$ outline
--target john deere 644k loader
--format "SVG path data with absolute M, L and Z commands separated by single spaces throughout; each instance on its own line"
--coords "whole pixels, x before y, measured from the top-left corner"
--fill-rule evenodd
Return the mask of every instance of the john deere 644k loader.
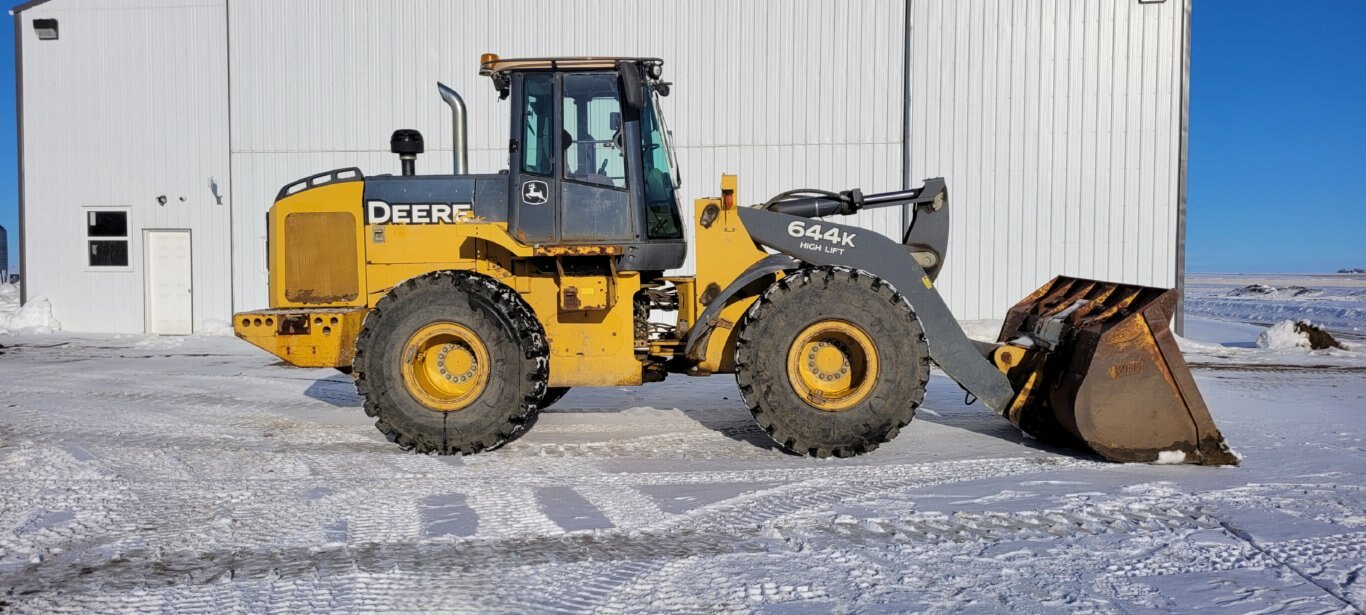
M 685 262 L 687 247 L 677 192 L 679 177 L 658 101 L 670 86 L 661 80 L 663 61 L 650 58 L 504 58 L 482 57 L 480 70 L 511 103 L 509 168 L 493 175 L 467 173 L 464 102 L 450 88 L 439 88 L 454 112 L 454 174 L 415 177 L 413 159 L 424 150 L 421 134 L 400 129 L 390 143 L 402 160 L 403 175 L 365 177 L 356 169 L 331 170 L 284 186 L 268 216 L 271 309 L 236 315 L 236 334 L 297 366 L 349 368 L 378 428 L 405 449 L 468 455 L 500 445 L 531 425 L 536 414 L 573 387 L 640 385 L 672 374 L 733 374 L 758 424 L 788 451 L 821 457 L 864 454 L 895 437 L 914 417 L 934 364 L 993 411 L 1048 442 L 1080 444 L 1114 461 L 1177 459 L 1204 464 L 1237 463 L 1211 418 L 1168 327 L 1177 295 L 1169 290 L 1062 277 L 1054 279 L 1012 309 L 995 345 L 968 340 L 934 286 L 947 251 L 949 203 L 945 181 L 933 178 L 917 189 L 878 194 L 793 190 L 755 206 L 741 206 L 735 176 L 722 176 L 719 197 L 696 200 L 693 228 L 696 275 L 666 276 Z M 910 206 L 915 214 L 901 241 L 835 221 L 869 207 Z M 677 313 L 672 325 L 652 324 L 651 311 Z

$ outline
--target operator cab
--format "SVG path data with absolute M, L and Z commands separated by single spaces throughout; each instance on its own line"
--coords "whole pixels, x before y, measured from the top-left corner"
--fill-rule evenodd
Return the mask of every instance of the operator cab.
M 669 93 L 669 84 L 661 80 L 663 60 L 655 58 L 588 57 L 505 59 L 486 53 L 481 59 L 481 75 L 490 77 L 501 98 L 512 100 L 508 184 L 508 228 L 513 237 L 527 245 L 560 246 L 620 255 L 617 269 L 631 271 L 658 271 L 682 266 L 686 253 L 677 190 L 681 184 L 668 131 L 660 112 L 659 97 Z

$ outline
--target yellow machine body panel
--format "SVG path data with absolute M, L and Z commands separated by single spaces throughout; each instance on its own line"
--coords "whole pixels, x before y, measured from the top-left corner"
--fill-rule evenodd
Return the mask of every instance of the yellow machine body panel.
M 348 368 L 354 358 L 356 339 L 370 310 L 395 286 L 411 278 L 436 271 L 457 270 L 478 272 L 500 281 L 517 291 L 539 317 L 551 349 L 549 387 L 641 385 L 643 365 L 635 352 L 633 298 L 640 288 L 639 273 L 610 271 L 605 275 L 566 274 L 561 267 L 537 268 L 528 259 L 535 257 L 552 260 L 613 253 L 611 247 L 552 254 L 519 243 L 508 233 L 506 224 L 469 219 L 455 224 L 409 224 L 365 225 L 362 219 L 363 181 L 323 185 L 279 199 L 268 215 L 271 309 L 238 314 L 233 325 L 238 336 L 296 366 Z
M 542 319 L 550 349 L 550 387 L 586 386 L 630 386 L 642 384 L 642 363 L 635 353 L 633 296 L 639 289 L 639 274 L 618 274 L 612 286 L 614 298 L 611 308 L 596 310 L 562 311 L 559 298 L 565 286 L 550 276 L 535 276 L 530 279 L 532 291 L 522 295 Z
M 368 305 L 372 308 L 396 285 L 408 279 L 434 271 L 451 270 L 476 271 L 504 281 L 511 276 L 510 264 L 513 259 L 531 256 L 531 249 L 517 243 L 508 233 L 505 223 L 465 222 L 451 225 L 370 225 L 366 227 L 364 251 L 367 263 L 367 283 Z
M 277 309 L 339 307 L 361 307 L 367 303 L 360 290 L 365 288 L 366 263 L 362 240 L 365 227 L 360 206 L 345 207 L 341 205 L 361 203 L 364 185 L 360 180 L 330 184 L 300 192 L 281 200 L 270 209 L 267 217 L 270 306 Z
M 355 354 L 355 343 L 369 310 L 365 308 L 306 310 L 274 309 L 237 314 L 234 320 L 234 329 L 237 336 L 296 366 L 319 368 L 342 367 L 351 365 Z
M 736 211 L 738 177 L 732 175 L 722 175 L 722 198 L 696 199 L 694 210 L 694 233 L 696 249 L 696 278 L 691 284 L 675 284 L 679 287 L 680 318 L 695 319 L 695 314 L 701 314 L 712 297 L 728 286 L 753 264 L 766 257 L 768 253 L 756 245 Z M 722 311 L 713 332 L 707 341 L 703 360 L 698 366 L 698 371 L 704 373 L 734 373 L 734 356 L 739 324 L 745 313 L 757 298 L 757 294 L 737 295 Z

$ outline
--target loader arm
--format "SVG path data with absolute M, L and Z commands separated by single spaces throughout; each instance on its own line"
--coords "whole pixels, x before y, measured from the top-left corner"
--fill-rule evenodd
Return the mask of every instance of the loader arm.
M 1015 394 L 1009 379 L 991 363 L 965 333 L 934 286 L 932 279 L 905 246 L 867 229 L 754 208 L 739 208 L 740 218 L 756 243 L 814 265 L 823 266 L 840 266 L 867 271 L 891 284 L 910 304 L 922 324 L 932 360 L 965 389 L 998 414 L 1004 414 Z

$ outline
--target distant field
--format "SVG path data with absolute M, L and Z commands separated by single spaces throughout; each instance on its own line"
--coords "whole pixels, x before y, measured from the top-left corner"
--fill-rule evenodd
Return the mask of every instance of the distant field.
M 1188 316 L 1225 321 L 1269 325 L 1284 320 L 1308 320 L 1345 338 L 1366 341 L 1366 274 L 1211 274 L 1188 274 L 1185 305 Z

